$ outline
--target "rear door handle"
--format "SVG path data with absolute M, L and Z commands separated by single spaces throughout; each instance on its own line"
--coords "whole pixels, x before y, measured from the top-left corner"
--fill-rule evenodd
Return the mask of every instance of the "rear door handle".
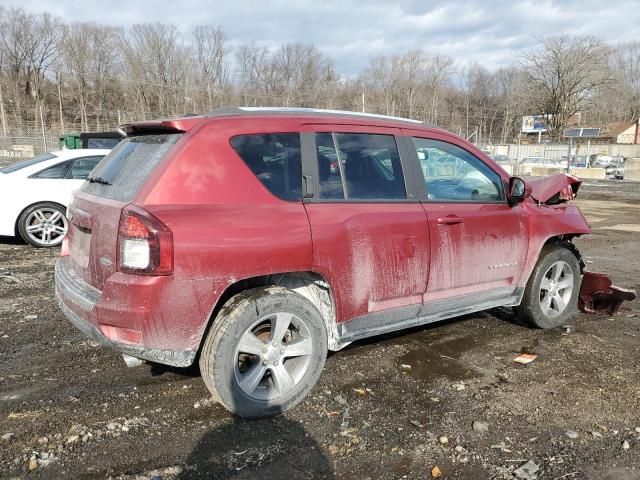
M 445 217 L 440 217 L 436 219 L 436 223 L 442 225 L 450 225 L 459 224 L 464 222 L 464 219 L 460 217 L 453 215 L 449 215 Z

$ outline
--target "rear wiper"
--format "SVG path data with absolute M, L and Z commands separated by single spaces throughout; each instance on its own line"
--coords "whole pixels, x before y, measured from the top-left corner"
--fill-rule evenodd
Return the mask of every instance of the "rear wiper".
M 90 183 L 97 183 L 105 185 L 111 185 L 111 183 L 102 177 L 88 177 L 87 180 Z

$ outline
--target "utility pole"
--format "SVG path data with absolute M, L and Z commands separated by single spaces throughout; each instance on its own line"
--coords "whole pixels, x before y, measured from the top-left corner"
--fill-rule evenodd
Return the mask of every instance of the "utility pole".
M 47 152 L 48 148 L 47 144 L 46 131 L 44 120 L 44 116 L 43 111 L 42 104 L 40 104 L 40 116 L 42 131 L 43 140 L 44 152 Z
M 362 93 L 362 113 L 365 113 L 365 88 L 363 88 Z
M 2 86 L 0 84 L 0 115 L 2 124 L 3 132 L 3 136 L 7 136 L 6 118 L 5 116 L 4 103 L 2 90 Z

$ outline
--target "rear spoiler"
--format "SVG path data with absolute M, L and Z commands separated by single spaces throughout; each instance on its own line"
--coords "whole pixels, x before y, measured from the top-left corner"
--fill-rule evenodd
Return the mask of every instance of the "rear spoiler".
M 141 135 L 162 134 L 183 133 L 187 132 L 195 125 L 201 122 L 203 117 L 197 117 L 193 116 L 184 118 L 159 120 L 135 122 L 121 125 L 117 130 L 126 136 Z

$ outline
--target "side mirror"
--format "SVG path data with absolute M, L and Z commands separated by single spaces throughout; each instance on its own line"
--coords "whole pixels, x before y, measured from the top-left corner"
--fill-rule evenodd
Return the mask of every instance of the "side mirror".
M 508 194 L 507 198 L 510 205 L 514 205 L 521 202 L 530 195 L 530 190 L 527 186 L 524 180 L 518 177 L 510 177 L 508 185 Z

